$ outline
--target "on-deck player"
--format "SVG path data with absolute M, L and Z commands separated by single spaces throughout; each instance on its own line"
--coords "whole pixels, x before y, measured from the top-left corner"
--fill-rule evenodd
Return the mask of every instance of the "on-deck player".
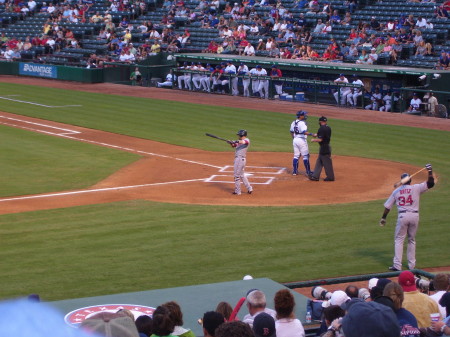
M 250 141 L 247 137 L 247 131 L 242 129 L 237 132 L 240 140 L 234 141 L 227 141 L 231 146 L 235 148 L 234 172 L 235 188 L 234 195 L 241 195 L 241 191 L 240 180 L 244 183 L 248 194 L 252 194 L 253 189 L 245 175 L 246 156 Z
M 309 154 L 309 148 L 307 142 L 307 135 L 308 135 L 306 122 L 307 116 L 307 112 L 302 110 L 296 113 L 297 119 L 291 123 L 290 132 L 293 139 L 293 148 L 294 152 L 293 163 L 293 168 L 292 175 L 298 175 L 298 165 L 300 154 L 302 157 L 305 168 L 306 172 L 308 176 L 312 173 L 310 169 Z
M 431 164 L 427 164 L 426 167 L 428 171 L 428 180 L 419 184 L 410 185 L 411 179 L 405 184 L 394 190 L 384 205 L 385 209 L 379 224 L 381 226 L 386 225 L 386 218 L 395 202 L 398 209 L 398 215 L 395 233 L 395 254 L 393 260 L 393 265 L 387 269 L 394 271 L 400 271 L 402 268 L 403 244 L 407 234 L 408 236 L 407 255 L 408 265 L 409 269 L 414 269 L 416 264 L 415 250 L 416 246 L 415 238 L 419 222 L 419 209 L 420 195 L 434 186 L 434 179 Z M 400 176 L 402 179 L 410 176 L 405 173 Z

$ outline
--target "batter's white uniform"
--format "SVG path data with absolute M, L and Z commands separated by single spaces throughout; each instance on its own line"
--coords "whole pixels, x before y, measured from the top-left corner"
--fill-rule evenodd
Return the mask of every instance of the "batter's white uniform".
M 403 244 L 407 234 L 408 235 L 407 256 L 409 269 L 414 269 L 416 264 L 415 249 L 415 238 L 419 222 L 419 209 L 420 195 L 428 190 L 427 182 L 423 182 L 423 183 L 411 185 L 403 185 L 394 190 L 384 205 L 385 208 L 390 210 L 395 203 L 398 209 L 398 217 L 395 232 L 395 255 L 393 261 L 393 266 L 400 271 L 402 267 Z
M 307 137 L 305 134 L 307 130 L 307 126 L 304 120 L 297 119 L 291 123 L 290 131 L 293 138 L 293 148 L 294 152 L 293 167 L 293 174 L 298 174 L 298 163 L 300 155 L 302 155 L 303 162 L 308 161 L 309 166 L 309 149 L 307 141 Z M 307 171 L 306 174 L 309 175 L 308 169 L 309 168 L 305 167 Z
M 245 174 L 246 156 L 248 148 L 250 144 L 250 140 L 247 138 L 241 140 L 244 144 L 236 144 L 234 166 L 235 193 L 235 194 L 240 195 L 241 191 L 240 181 L 242 180 L 248 192 L 251 193 L 253 189 L 248 180 Z

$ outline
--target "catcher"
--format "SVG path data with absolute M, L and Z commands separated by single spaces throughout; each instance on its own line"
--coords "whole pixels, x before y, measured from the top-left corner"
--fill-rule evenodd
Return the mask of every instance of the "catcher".
M 394 271 L 401 271 L 402 267 L 403 245 L 407 234 L 408 236 L 407 254 L 408 266 L 409 269 L 414 269 L 416 264 L 416 259 L 415 255 L 416 245 L 415 238 L 419 222 L 419 209 L 420 195 L 434 186 L 434 180 L 431 163 L 426 165 L 428 172 L 428 180 L 419 184 L 410 185 L 411 181 L 409 174 L 404 172 L 401 176 L 402 182 L 406 180 L 401 186 L 394 190 L 384 205 L 385 209 L 379 224 L 381 226 L 386 225 L 386 218 L 395 202 L 398 209 L 398 217 L 395 232 L 395 254 L 393 260 L 393 265 L 387 269 Z
M 248 195 L 253 193 L 253 189 L 245 175 L 246 156 L 250 141 L 247 137 L 247 131 L 242 129 L 237 132 L 240 140 L 233 141 L 229 140 L 227 141 L 231 146 L 235 148 L 234 172 L 235 190 L 233 193 L 235 195 L 241 195 L 241 190 L 240 181 L 242 180 L 247 190 Z

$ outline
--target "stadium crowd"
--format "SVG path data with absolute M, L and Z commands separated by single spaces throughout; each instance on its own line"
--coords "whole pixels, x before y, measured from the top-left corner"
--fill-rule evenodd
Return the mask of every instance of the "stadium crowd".
M 448 274 L 437 274 L 431 282 L 415 277 L 411 271 L 407 270 L 400 273 L 397 282 L 383 278 L 373 278 L 368 281 L 368 288 L 359 288 L 352 283 L 344 289 L 330 292 L 321 287 L 314 287 L 311 292 L 313 299 L 308 300 L 307 309 L 307 324 L 321 324 L 316 336 L 329 337 L 339 336 L 352 337 L 400 337 L 441 336 L 450 335 L 450 280 Z M 237 316 L 240 307 L 234 310 L 228 302 L 220 302 L 214 311 L 206 311 L 198 323 L 202 325 L 203 337 L 305 337 L 305 330 L 300 320 L 295 317 L 295 299 L 290 289 L 282 289 L 276 292 L 273 299 L 274 309 L 268 308 L 266 296 L 263 291 L 251 288 L 240 302 L 246 304 L 247 312 L 241 319 Z M 122 308 L 115 312 L 104 311 L 86 318 L 81 324 L 77 335 L 72 328 L 70 334 L 63 333 L 64 328 L 58 330 L 62 337 L 68 336 L 83 337 L 94 334 L 106 337 L 196 337 L 189 327 L 184 327 L 183 314 L 180 306 L 173 300 L 157 307 L 151 316 L 145 315 L 135 317 L 133 312 Z M 48 328 L 49 324 L 39 324 L 33 327 L 33 322 L 40 322 L 40 319 L 29 319 L 28 315 L 36 315 L 36 306 L 31 314 L 23 300 L 0 303 L 0 312 L 5 313 L 0 318 L 2 332 L 19 331 L 18 324 L 26 320 L 35 337 L 48 336 L 42 332 Z M 44 306 L 38 312 L 43 315 L 47 312 Z M 16 315 L 14 320 L 9 319 L 7 315 Z M 13 334 L 19 337 L 23 334 Z
M 335 9 L 333 3 L 326 1 L 320 3 L 316 0 L 297 0 L 289 7 L 280 0 L 245 0 L 241 2 L 229 3 L 202 0 L 191 2 L 165 0 L 162 6 L 164 14 L 159 22 L 135 20 L 150 11 L 145 0 L 131 0 L 111 1 L 105 11 L 93 10 L 95 2 L 88 0 L 76 2 L 45 2 L 4 0 L 4 13 L 20 13 L 20 21 L 32 16 L 45 18 L 41 32 L 24 39 L 3 34 L 0 39 L 1 57 L 7 60 L 21 59 L 21 52 L 30 50 L 34 47 L 43 47 L 46 55 L 57 53 L 63 50 L 83 48 L 79 39 L 69 27 L 74 24 L 90 23 L 96 25 L 96 39 L 105 41 L 107 47 L 104 55 L 91 55 L 86 67 L 101 67 L 104 61 L 115 61 L 136 63 L 162 51 L 175 52 L 182 50 L 190 50 L 192 39 L 191 28 L 198 27 L 218 33 L 211 40 L 208 47 L 202 51 L 207 53 L 267 56 L 271 58 L 339 62 L 353 62 L 361 64 L 375 64 L 387 60 L 392 64 L 396 64 L 404 48 L 412 48 L 412 54 L 417 57 L 440 56 L 434 66 L 438 69 L 449 69 L 448 52 L 445 48 L 435 48 L 436 40 L 425 38 L 424 33 L 434 31 L 432 19 L 404 12 L 396 19 L 381 21 L 375 16 L 368 20 L 354 20 L 353 15 L 359 10 L 356 0 L 345 1 L 345 5 Z M 433 15 L 434 20 L 447 20 L 450 0 L 437 6 Z M 347 37 L 338 41 L 333 33 L 341 26 L 351 27 Z M 313 43 L 317 38 L 327 43 L 325 50 L 316 50 Z M 181 21 L 185 28 L 182 33 L 176 29 Z M 313 23 L 307 18 L 316 18 Z

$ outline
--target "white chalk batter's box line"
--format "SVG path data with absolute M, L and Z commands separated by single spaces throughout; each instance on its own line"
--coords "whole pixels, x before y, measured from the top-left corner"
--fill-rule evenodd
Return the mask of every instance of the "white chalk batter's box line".
M 234 178 L 233 176 L 225 175 L 212 175 L 212 176 L 208 178 L 203 180 L 203 182 L 210 183 L 223 183 L 234 184 Z M 258 176 L 248 175 L 246 174 L 249 179 L 251 176 L 251 184 L 254 185 L 268 185 L 272 183 L 275 178 L 276 177 L 270 177 Z M 224 177 L 229 178 L 231 179 L 229 180 L 220 180 L 224 178 Z M 257 181 L 259 180 L 264 180 L 262 181 Z
M 255 166 L 246 166 L 246 170 L 251 171 L 248 173 L 256 174 L 254 173 L 263 174 L 283 174 L 286 170 L 286 168 L 282 167 L 275 167 Z M 234 167 L 230 165 L 226 165 L 219 170 L 219 172 L 226 173 L 233 173 L 234 171 Z

